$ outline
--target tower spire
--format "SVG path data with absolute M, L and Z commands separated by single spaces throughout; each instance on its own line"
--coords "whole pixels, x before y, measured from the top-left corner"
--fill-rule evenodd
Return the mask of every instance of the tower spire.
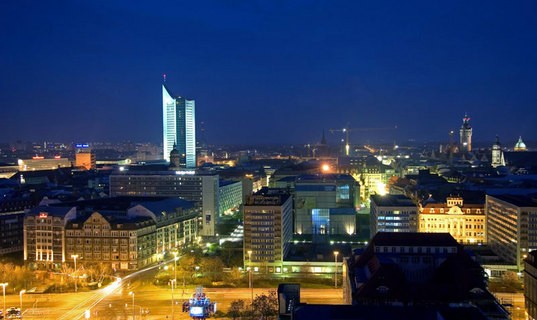
M 166 78 L 167 76 L 164 72 L 163 77 L 163 82 L 166 83 Z

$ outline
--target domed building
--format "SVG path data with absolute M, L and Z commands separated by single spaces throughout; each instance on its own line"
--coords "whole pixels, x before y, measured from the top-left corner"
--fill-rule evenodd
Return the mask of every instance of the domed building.
M 515 151 L 519 152 L 522 151 L 527 151 L 527 149 L 526 145 L 523 141 L 520 135 L 519 139 L 515 145 L 514 150 Z

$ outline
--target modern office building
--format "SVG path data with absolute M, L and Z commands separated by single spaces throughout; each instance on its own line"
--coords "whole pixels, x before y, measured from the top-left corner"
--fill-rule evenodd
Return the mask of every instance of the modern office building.
M 516 265 L 518 270 L 522 270 L 524 266 L 524 260 L 532 250 L 537 250 L 537 203 L 536 199 L 528 196 L 514 195 L 487 195 L 485 207 L 487 220 L 487 241 L 492 251 L 508 263 Z
M 241 181 L 220 180 L 219 187 L 219 208 L 218 212 L 222 215 L 230 214 L 239 210 L 243 202 L 243 182 Z
M 204 236 L 215 236 L 216 233 L 215 228 L 219 213 L 219 176 L 214 174 L 202 175 L 198 174 L 194 171 L 164 171 L 127 170 L 116 172 L 110 176 L 110 197 L 123 196 L 177 197 L 194 202 L 200 211 L 200 234 Z
M 175 144 L 180 156 L 180 166 L 186 168 L 196 168 L 196 136 L 195 113 L 195 101 L 180 97 L 173 97 L 166 85 L 162 84 L 163 102 L 163 156 L 165 160 L 170 161 L 169 156 Z
M 24 215 L 21 211 L 17 213 L 4 213 L 0 215 L 0 256 L 11 253 L 23 251 L 23 219 Z
M 316 236 L 327 236 L 339 234 L 353 234 L 356 221 L 356 214 L 355 210 L 359 204 L 359 191 L 360 187 L 357 181 L 351 176 L 347 174 L 319 174 L 317 175 L 302 175 L 295 178 L 294 185 L 295 217 L 294 232 L 298 234 L 310 234 Z M 346 216 L 335 219 L 334 215 Z M 350 210 L 343 210 L 345 208 Z
M 528 254 L 528 256 L 525 260 L 524 275 L 524 289 L 525 305 L 528 316 L 528 319 L 533 320 L 537 319 L 537 249 Z
M 371 235 L 375 235 L 378 232 L 418 232 L 418 208 L 411 199 L 403 195 L 373 195 L 369 198 L 371 199 L 370 210 L 370 229 Z
M 434 233 L 449 233 L 461 244 L 486 244 L 486 220 L 484 204 L 474 204 L 464 203 L 463 197 L 448 197 L 445 203 L 438 203 L 426 202 L 420 206 L 419 221 L 419 232 Z
M 83 168 L 87 170 L 91 170 L 96 168 L 96 155 L 92 151 L 88 144 L 75 144 L 75 167 Z
M 265 268 L 262 272 L 279 273 L 283 271 L 283 260 L 289 249 L 293 235 L 292 224 L 293 215 L 292 198 L 288 192 L 284 189 L 272 189 L 264 188 L 248 198 L 244 206 L 244 266 L 256 269 Z

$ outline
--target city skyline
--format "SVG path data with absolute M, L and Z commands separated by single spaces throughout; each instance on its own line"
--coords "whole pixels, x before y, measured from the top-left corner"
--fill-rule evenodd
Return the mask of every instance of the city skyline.
M 3 142 L 19 140 L 80 141 L 162 141 L 162 112 L 160 87 L 163 73 L 168 75 L 167 82 L 174 91 L 197 102 L 196 126 L 203 122 L 205 141 L 215 144 L 317 143 L 325 130 L 328 143 L 335 144 L 343 135 L 329 132 L 333 128 L 397 127 L 396 131 L 352 134 L 356 141 L 370 134 L 385 141 L 447 141 L 450 129 L 458 132 L 465 112 L 470 116 L 474 142 L 494 142 L 496 134 L 505 146 L 513 146 L 520 135 L 526 141 L 537 140 L 535 97 L 534 90 L 537 84 L 536 25 L 537 4 L 530 2 L 511 4 L 495 1 L 483 5 L 459 2 L 436 4 L 423 2 L 345 3 L 334 6 L 328 1 L 281 3 L 266 2 L 204 3 L 165 3 L 151 4 L 116 1 L 108 3 L 40 3 L 22 1 L 0 3 L 0 23 L 3 42 L 0 65 L 4 71 L 0 76 L 0 100 L 6 120 L 0 132 Z

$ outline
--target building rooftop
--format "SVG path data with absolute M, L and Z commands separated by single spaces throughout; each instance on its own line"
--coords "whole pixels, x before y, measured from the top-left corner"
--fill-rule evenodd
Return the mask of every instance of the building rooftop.
M 429 233 L 407 232 L 378 232 L 371 240 L 371 244 L 378 246 L 459 246 L 458 242 L 448 233 Z
M 531 197 L 523 195 L 502 194 L 500 195 L 495 195 L 491 196 L 502 201 L 507 202 L 514 205 L 518 207 L 537 207 L 537 198 L 535 197 Z
M 375 203 L 377 206 L 390 207 L 401 207 L 405 206 L 412 207 L 416 207 L 416 206 L 412 201 L 412 200 L 404 195 L 383 195 L 385 196 L 377 195 L 372 195 L 371 197 L 371 201 Z

